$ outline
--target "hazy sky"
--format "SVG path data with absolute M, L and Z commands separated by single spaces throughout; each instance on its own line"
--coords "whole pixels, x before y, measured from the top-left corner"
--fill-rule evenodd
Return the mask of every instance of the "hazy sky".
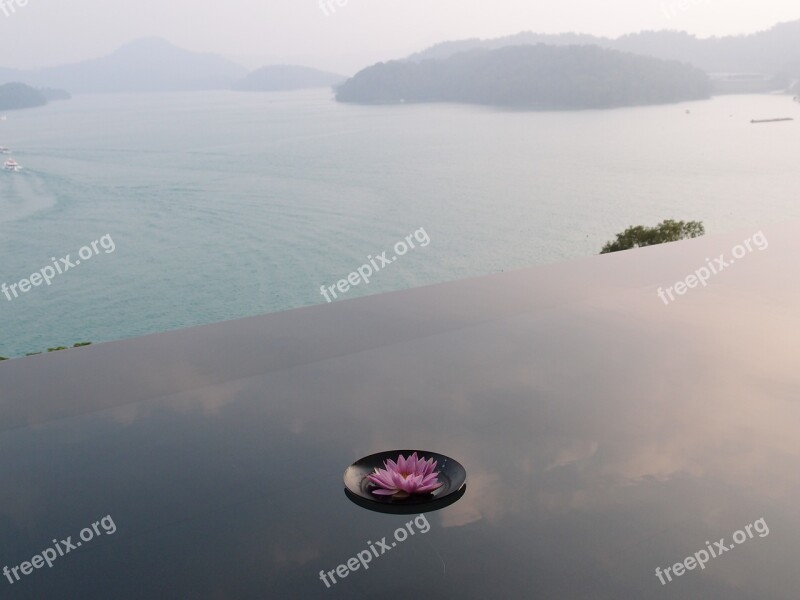
M 768 28 L 776 23 L 800 18 L 799 0 L 562 0 L 546 2 L 531 0 L 333 0 L 326 16 L 317 0 L 166 0 L 159 2 L 120 0 L 28 0 L 24 7 L 15 4 L 27 0 L 0 0 L 0 66 L 24 68 L 53 65 L 104 55 L 129 40 L 152 35 L 162 37 L 185 49 L 220 53 L 253 67 L 271 63 L 299 63 L 349 74 L 376 61 L 401 57 L 440 41 L 470 37 L 495 37 L 527 30 L 548 33 L 571 31 L 613 36 L 644 29 L 680 29 L 702 36 L 748 33 Z

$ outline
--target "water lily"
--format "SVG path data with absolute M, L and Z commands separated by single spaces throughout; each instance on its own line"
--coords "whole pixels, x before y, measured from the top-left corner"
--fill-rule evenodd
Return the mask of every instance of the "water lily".
M 406 459 L 401 454 L 396 462 L 390 459 L 384 461 L 384 469 L 375 468 L 375 472 L 366 477 L 379 488 L 371 491 L 377 495 L 393 496 L 397 498 L 404 498 L 414 494 L 424 494 L 432 492 L 443 485 L 438 479 L 439 472 L 434 471 L 438 463 L 432 458 L 419 458 L 415 452 Z

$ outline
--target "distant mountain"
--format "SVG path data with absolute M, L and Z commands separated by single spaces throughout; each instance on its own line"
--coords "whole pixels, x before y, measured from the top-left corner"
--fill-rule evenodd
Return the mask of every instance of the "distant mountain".
M 425 50 L 413 54 L 406 59 L 413 62 L 419 62 L 430 59 L 446 59 L 457 53 L 481 48 L 488 49 L 497 49 L 502 47 L 524 45 L 535 45 L 539 44 L 565 46 L 574 45 L 590 45 L 607 46 L 610 41 L 605 39 L 586 34 L 567 33 L 561 34 L 541 34 L 530 32 L 523 32 L 518 34 L 492 39 L 482 40 L 478 38 L 441 42 Z
M 755 72 L 772 76 L 782 75 L 794 78 L 800 77 L 800 20 L 779 24 L 768 30 L 754 34 L 702 39 L 683 32 L 671 31 L 651 31 L 627 35 L 614 39 L 581 34 L 550 35 L 525 32 L 506 37 L 487 40 L 472 39 L 442 43 L 410 56 L 408 60 L 416 62 L 428 59 L 443 59 L 461 51 L 479 48 L 494 49 L 507 46 L 545 44 L 562 45 L 588 44 L 668 60 L 677 60 L 691 64 L 710 73 L 721 72 Z
M 22 83 L 12 82 L 0 86 L 0 110 L 10 110 L 43 106 L 47 104 L 47 97 L 42 92 Z
M 252 72 L 243 79 L 234 83 L 232 89 L 240 91 L 284 91 L 311 88 L 330 87 L 338 84 L 346 80 L 344 76 L 315 69 L 301 66 L 277 65 L 275 66 L 267 66 Z
M 218 55 L 191 52 L 179 48 L 160 38 L 145 38 L 130 43 L 104 57 L 66 65 L 25 72 L 18 76 L 19 80 L 34 86 L 64 88 L 73 93 L 122 92 L 151 92 L 229 89 L 232 83 L 247 74 L 245 69 Z M 1 78 L 4 70 L 0 70 Z
M 511 46 L 494 50 L 480 49 L 459 53 L 442 60 L 381 63 L 363 70 L 338 88 L 336 99 L 342 102 L 373 103 L 421 102 L 456 102 L 541 109 L 570 109 L 601 108 L 675 102 L 709 97 L 710 87 L 708 76 L 700 70 L 676 61 L 667 61 L 591 46 L 551 46 L 541 44 L 534 46 Z

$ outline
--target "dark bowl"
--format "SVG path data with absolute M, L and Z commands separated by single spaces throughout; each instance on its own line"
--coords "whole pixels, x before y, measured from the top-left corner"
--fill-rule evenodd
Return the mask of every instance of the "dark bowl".
M 447 456 L 435 452 L 415 450 L 393 450 L 378 453 L 362 458 L 348 467 L 344 474 L 345 493 L 349 499 L 361 507 L 380 512 L 395 514 L 407 514 L 429 512 L 449 506 L 462 497 L 466 490 L 466 471 L 459 462 Z M 377 488 L 367 479 L 367 475 L 373 473 L 375 468 L 384 468 L 385 459 L 397 460 L 399 455 L 408 456 L 415 452 L 421 458 L 433 458 L 437 463 L 438 479 L 443 485 L 432 493 L 415 495 L 404 498 L 376 495 L 371 492 Z

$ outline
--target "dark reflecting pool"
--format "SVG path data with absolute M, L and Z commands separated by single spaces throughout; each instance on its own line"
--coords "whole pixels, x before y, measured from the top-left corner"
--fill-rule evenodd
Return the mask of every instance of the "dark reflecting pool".
M 0 364 L 0 565 L 19 570 L 0 580 L 2 598 L 397 598 L 401 597 L 603 599 L 639 598 L 792 599 L 800 588 L 800 510 L 800 372 L 797 368 L 800 333 L 800 247 L 796 226 L 765 229 L 770 245 L 667 306 L 656 295 L 659 286 L 670 286 L 737 242 L 736 236 L 698 240 L 163 334 Z M 414 516 L 369 512 L 351 502 L 342 491 L 342 468 L 362 457 L 391 448 L 433 448 L 460 461 L 468 473 L 468 491 L 455 503 L 415 521 Z M 25 575 L 20 565 L 70 537 L 75 544 L 88 527 L 91 539 Z M 674 566 L 723 538 L 730 549 L 683 573 Z M 655 570 L 670 568 L 672 580 L 662 584 Z M 113 534 L 102 527 L 104 517 L 114 520 Z M 752 528 L 762 518 L 770 532 Z

